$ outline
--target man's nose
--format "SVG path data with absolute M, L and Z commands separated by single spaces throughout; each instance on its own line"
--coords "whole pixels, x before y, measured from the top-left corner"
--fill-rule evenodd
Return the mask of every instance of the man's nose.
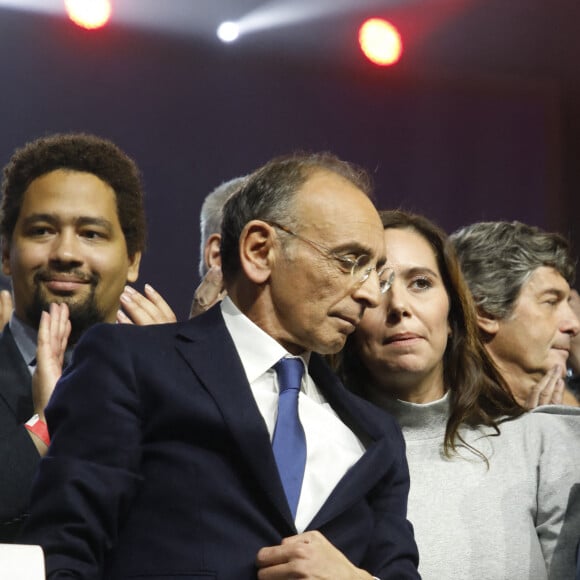
M 50 258 L 52 261 L 65 262 L 82 262 L 82 254 L 78 237 L 75 232 L 69 231 L 61 231 L 55 238 L 52 244 Z
M 355 290 L 353 297 L 358 300 L 365 302 L 367 307 L 373 308 L 377 307 L 380 303 L 382 296 L 380 289 L 380 282 L 375 268 L 366 279 L 355 286 Z
M 580 332 L 580 321 L 571 306 L 567 303 L 566 305 L 567 309 L 565 318 L 561 327 L 562 332 L 565 332 L 575 336 Z

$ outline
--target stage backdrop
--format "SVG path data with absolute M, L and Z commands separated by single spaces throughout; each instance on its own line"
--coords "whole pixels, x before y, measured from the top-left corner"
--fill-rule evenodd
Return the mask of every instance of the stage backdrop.
M 2 75 L 0 97 L 0 160 L 4 165 L 14 148 L 40 135 L 63 131 L 89 131 L 113 140 L 134 157 L 142 171 L 146 187 L 149 239 L 138 287 L 148 281 L 168 299 L 180 317 L 186 316 L 193 287 L 198 283 L 199 211 L 204 196 L 222 181 L 247 173 L 275 155 L 296 150 L 329 150 L 370 170 L 375 180 L 377 205 L 381 208 L 402 207 L 427 214 L 447 230 L 481 219 L 516 219 L 569 233 L 578 211 L 577 196 L 570 193 L 578 183 L 577 169 L 568 156 L 577 139 L 563 120 L 565 110 L 579 124 L 575 99 L 564 104 L 561 88 L 547 82 L 502 78 L 443 79 L 429 75 L 415 76 L 375 69 L 361 62 L 360 67 L 295 62 L 261 52 L 111 26 L 91 35 L 60 20 L 0 9 L 0 68 Z

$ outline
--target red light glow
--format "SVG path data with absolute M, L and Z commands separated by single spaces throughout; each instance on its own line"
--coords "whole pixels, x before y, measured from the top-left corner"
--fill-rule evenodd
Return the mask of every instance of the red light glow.
M 103 27 L 108 21 L 110 17 L 112 9 L 110 0 L 65 0 L 65 6 L 70 19 L 79 26 L 86 29 L 94 29 Z
M 364 22 L 359 31 L 359 43 L 363 52 L 368 59 L 375 64 L 382 66 L 387 66 L 395 64 L 400 58 L 403 50 L 401 37 L 398 31 L 392 24 L 385 20 L 377 18 L 373 18 Z

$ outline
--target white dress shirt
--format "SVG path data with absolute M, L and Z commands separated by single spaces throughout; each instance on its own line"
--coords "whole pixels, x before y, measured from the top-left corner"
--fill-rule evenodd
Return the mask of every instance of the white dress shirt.
M 303 532 L 344 475 L 363 455 L 365 448 L 357 437 L 340 419 L 319 391 L 307 371 L 303 376 L 299 398 L 299 416 L 306 436 L 307 454 L 305 473 L 295 521 L 298 532 Z M 226 297 L 221 304 L 221 309 L 226 325 L 238 352 L 254 397 L 272 440 L 276 421 L 279 389 L 276 372 L 272 367 L 282 358 L 292 356 L 275 340 L 250 320 Z M 308 369 L 310 353 L 306 352 L 299 357 Z

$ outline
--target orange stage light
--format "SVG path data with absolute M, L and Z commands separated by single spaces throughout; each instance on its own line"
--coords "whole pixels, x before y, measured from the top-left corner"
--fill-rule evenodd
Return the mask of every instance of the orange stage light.
M 65 0 L 65 6 L 70 19 L 79 26 L 88 29 L 94 29 L 103 27 L 108 21 L 110 17 L 112 9 L 110 0 Z
M 387 66 L 395 64 L 400 58 L 403 50 L 401 37 L 398 31 L 392 24 L 385 20 L 377 18 L 373 18 L 364 22 L 360 28 L 359 33 L 359 43 L 364 54 L 372 62 L 381 66 Z

